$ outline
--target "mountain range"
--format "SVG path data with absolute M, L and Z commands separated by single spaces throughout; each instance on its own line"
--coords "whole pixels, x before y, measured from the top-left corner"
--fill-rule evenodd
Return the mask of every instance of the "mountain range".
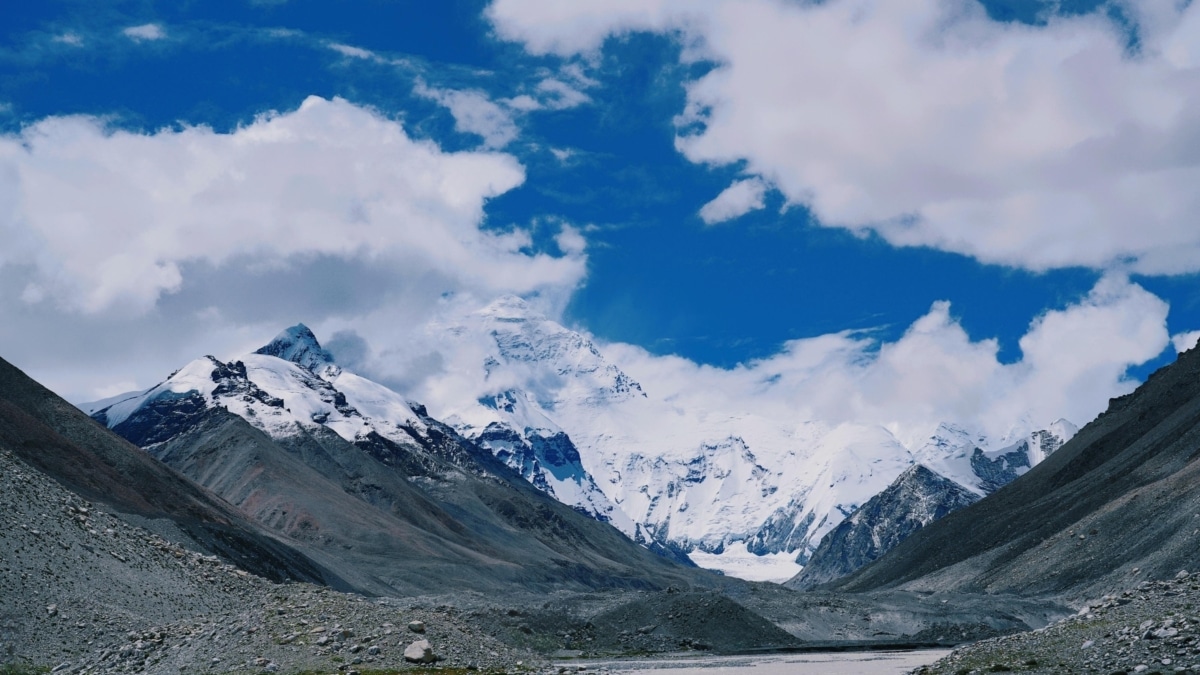
M 657 395 L 610 361 L 589 337 L 544 317 L 523 299 L 509 296 L 443 328 L 438 340 L 472 346 L 460 351 L 478 354 L 481 396 L 437 401 L 437 415 L 465 436 L 488 448 L 533 482 L 565 502 L 611 523 L 634 540 L 690 556 L 706 565 L 736 573 L 738 561 L 757 563 L 756 578 L 787 580 L 807 561 L 825 534 L 914 465 L 922 464 L 980 497 L 1020 475 L 1068 440 L 1078 429 L 1064 419 L 1040 428 L 1024 420 L 1009 420 L 1010 432 L 994 439 L 951 423 L 939 424 L 923 441 L 906 446 L 885 426 L 782 419 L 756 412 L 691 409 Z
M 912 461 L 882 490 L 828 529 L 801 573 L 785 584 L 751 584 L 683 565 L 676 548 L 639 545 L 616 529 L 623 503 L 561 504 L 555 485 L 575 485 L 583 493 L 605 481 L 584 482 L 590 445 L 572 439 L 569 425 L 506 437 L 493 419 L 487 448 L 463 432 L 474 429 L 464 418 L 441 421 L 392 390 L 343 370 L 303 325 L 286 330 L 258 351 L 228 362 L 204 356 L 149 389 L 92 407 L 92 419 L 0 360 L 0 658 L 63 659 L 61 671 L 176 672 L 180 666 L 253 651 L 293 664 L 332 668 L 355 651 L 353 630 L 338 628 L 338 639 L 321 642 L 301 628 L 317 622 L 372 621 L 363 642 L 389 648 L 396 598 L 451 597 L 450 605 L 437 604 L 441 621 L 464 621 L 461 645 L 476 645 L 470 659 L 499 649 L 573 653 L 952 643 L 1045 626 L 1080 610 L 1072 621 L 1027 635 L 1039 657 L 1085 667 L 1095 660 L 1059 639 L 1077 625 L 1109 640 L 1092 607 L 1158 627 L 1133 640 L 1167 640 L 1178 617 L 1159 616 L 1163 602 L 1200 592 L 1187 572 L 1199 563 L 1196 532 L 1200 532 L 1200 349 L 1182 355 L 1060 445 L 1074 429 L 1062 422 L 994 445 L 948 423 L 904 459 Z M 755 454 L 750 443 L 697 466 L 690 486 L 756 476 L 720 459 Z M 476 401 L 481 410 L 560 413 L 532 392 Z M 588 403 L 653 401 L 653 394 L 628 378 L 623 389 Z M 601 363 L 576 361 L 586 375 L 608 378 L 614 373 Z M 334 589 L 385 597 L 371 603 Z M 536 480 L 551 466 L 558 484 Z M 474 608 L 453 618 L 445 607 Z M 732 504 L 732 492 L 707 493 Z M 271 662 L 247 657 L 247 669 Z
M 636 542 L 662 555 L 760 579 L 786 580 L 798 572 L 834 528 L 914 466 L 920 464 L 980 497 L 1017 477 L 1069 439 L 1076 429 L 1063 419 L 1039 431 L 1021 427 L 995 442 L 951 424 L 941 424 L 924 443 L 910 450 L 882 426 L 804 422 L 790 424 L 763 416 L 686 410 L 658 398 L 606 358 L 588 337 L 544 318 L 520 298 L 506 296 L 445 330 L 444 340 L 470 340 L 488 345 L 479 362 L 485 394 L 440 405 L 439 421 L 399 393 L 340 367 L 305 325 L 292 326 L 255 353 L 226 364 L 210 356 L 191 362 L 152 389 L 82 406 L 99 421 L 178 468 L 195 462 L 169 442 L 221 408 L 284 446 L 311 445 L 372 447 L 382 462 L 402 464 L 412 475 L 438 471 L 420 449 L 429 445 L 429 434 L 451 434 L 460 450 L 440 458 L 458 464 L 485 461 L 462 448 L 482 448 L 543 493 L 600 522 L 609 523 Z M 322 458 L 342 451 L 292 450 L 324 473 L 343 460 Z M 911 533 L 913 520 L 904 524 L 874 523 L 875 530 L 892 528 L 891 542 Z M 245 486 L 218 484 L 215 476 L 199 481 L 224 496 Z M 944 514 L 964 502 L 950 498 L 929 514 Z M 235 505 L 252 497 L 236 492 Z M 887 550 L 877 546 L 864 562 Z M 759 569 L 737 570 L 739 562 Z M 218 480 L 235 482 L 234 472 Z M 352 495 L 364 488 L 349 483 Z
M 231 504 L 263 526 L 323 556 L 338 556 L 341 572 L 356 591 L 378 594 L 413 594 L 441 586 L 488 591 L 506 585 L 591 588 L 665 585 L 688 582 L 688 572 L 632 542 L 604 523 L 568 507 L 541 492 L 496 457 L 388 389 L 335 366 L 307 328 L 296 325 L 254 353 L 228 363 L 207 356 L 190 362 L 152 389 L 105 403 L 91 416 Z

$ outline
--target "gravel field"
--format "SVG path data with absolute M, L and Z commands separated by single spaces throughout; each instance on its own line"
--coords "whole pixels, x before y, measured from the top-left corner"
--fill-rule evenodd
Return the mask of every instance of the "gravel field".
M 467 620 L 450 607 L 423 607 L 365 598 L 306 584 L 276 584 L 190 550 L 96 508 L 0 448 L 0 646 L 0 663 L 47 668 L 59 673 L 182 673 L 342 672 L 423 667 L 405 660 L 405 648 L 426 639 L 436 664 L 445 668 L 513 671 L 543 667 L 546 661 L 531 651 L 509 647 L 488 635 L 486 626 Z
M 1163 581 L 1142 581 L 1132 589 L 1104 597 L 1073 616 L 1039 630 L 986 640 L 961 647 L 932 665 L 911 671 L 918 675 L 967 674 L 992 672 L 1133 674 L 1200 673 L 1200 577 L 1181 571 L 1174 579 Z

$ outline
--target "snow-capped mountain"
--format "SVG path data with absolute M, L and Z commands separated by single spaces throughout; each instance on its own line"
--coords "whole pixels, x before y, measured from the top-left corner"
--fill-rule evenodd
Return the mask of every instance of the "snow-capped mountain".
M 927 440 L 913 451 L 914 460 L 982 496 L 990 493 L 1015 479 L 1043 460 L 1078 432 L 1078 428 L 1068 420 L 1059 419 L 1044 429 L 1031 430 L 1029 423 L 1019 426 L 995 442 L 982 435 L 973 435 L 961 427 L 947 423 L 941 424 Z
M 299 324 L 281 332 L 273 341 L 253 353 L 226 364 L 211 356 L 193 360 L 156 387 L 81 406 L 89 414 L 143 448 L 167 440 L 189 426 L 210 407 L 220 407 L 242 417 L 274 438 L 290 437 L 307 429 L 327 428 L 349 442 L 368 442 L 373 433 L 401 446 L 415 446 L 428 431 L 423 409 L 389 388 L 338 367 L 307 326 Z M 633 523 L 609 500 L 586 471 L 570 438 L 521 393 L 510 393 L 479 404 L 497 406 L 532 422 L 520 427 L 495 423 L 477 433 L 474 439 L 540 489 L 581 512 L 631 533 Z
M 587 481 L 570 493 L 571 479 L 581 473 L 578 455 L 564 433 L 488 434 L 490 449 L 468 440 L 395 391 L 340 368 L 307 328 L 298 324 L 255 352 L 226 363 L 209 356 L 193 361 L 151 389 L 127 395 L 103 405 L 83 405 L 92 415 L 157 459 L 204 486 L 274 532 L 310 548 L 355 587 L 379 594 L 426 592 L 446 585 L 485 591 L 516 583 L 530 589 L 573 587 L 587 589 L 629 585 L 630 578 L 661 587 L 687 581 L 694 573 L 638 546 L 602 522 L 605 512 L 578 513 L 545 493 L 587 498 Z M 551 475 L 536 488 L 497 459 L 507 451 L 530 468 L 529 476 Z M 604 508 L 603 495 L 597 491 L 596 509 Z
M 92 416 L 143 448 L 175 436 L 179 428 L 210 407 L 220 407 L 240 416 L 274 438 L 292 436 L 306 428 L 325 427 L 351 443 L 377 434 L 403 446 L 415 444 L 414 435 L 424 433 L 427 427 L 407 400 L 392 390 L 337 367 L 309 329 L 301 324 L 286 330 L 258 351 L 226 364 L 211 356 L 194 360 L 151 389 L 127 396 L 93 412 Z
M 436 401 L 435 416 L 498 458 L 543 492 L 665 554 L 688 554 L 706 566 L 757 578 L 788 579 L 798 572 L 826 534 L 917 462 L 981 496 L 1028 470 L 1072 435 L 1076 429 L 1062 420 L 1043 432 L 1024 426 L 994 442 L 947 423 L 937 428 L 924 443 L 910 449 L 883 426 L 780 419 L 753 412 L 696 410 L 659 398 L 606 358 L 592 340 L 538 314 L 522 299 L 507 296 L 454 324 L 443 326 L 438 340 L 463 342 L 464 350 L 479 354 L 480 395 Z M 143 447 L 167 440 L 215 405 L 238 415 L 276 439 L 323 427 L 356 444 L 379 436 L 398 446 L 417 446 L 428 435 L 426 411 L 391 389 L 341 368 L 303 324 L 287 329 L 255 353 L 226 364 L 210 356 L 191 362 L 155 388 L 89 406 L 94 417 Z M 756 562 L 773 569 L 746 572 L 746 565 Z
M 604 356 L 594 341 L 540 315 L 521 299 L 508 296 L 446 328 L 445 339 L 488 344 L 480 366 L 487 391 L 475 401 L 438 401 L 440 415 L 465 435 L 490 448 L 537 485 L 549 485 L 552 479 L 528 438 L 565 434 L 579 454 L 577 476 L 587 476 L 616 509 L 609 519 L 637 541 L 653 542 L 691 553 L 706 565 L 721 568 L 721 557 L 754 554 L 780 568 L 773 578 L 790 578 L 800 567 L 776 554 L 787 552 L 803 564 L 825 534 L 918 461 L 980 496 L 1018 476 L 1075 433 L 1075 428 L 1063 420 L 1042 431 L 1025 424 L 996 442 L 947 423 L 939 427 L 922 446 L 908 448 L 883 426 L 776 419 L 750 412 L 694 410 L 660 399 Z M 514 450 L 517 438 L 526 439 L 521 450 Z

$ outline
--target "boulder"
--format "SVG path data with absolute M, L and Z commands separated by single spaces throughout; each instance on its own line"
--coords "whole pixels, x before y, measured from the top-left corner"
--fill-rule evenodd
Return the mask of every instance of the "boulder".
M 404 657 L 406 661 L 414 663 L 431 663 L 435 661 L 436 657 L 428 640 L 423 639 L 414 642 L 407 647 L 404 651 Z

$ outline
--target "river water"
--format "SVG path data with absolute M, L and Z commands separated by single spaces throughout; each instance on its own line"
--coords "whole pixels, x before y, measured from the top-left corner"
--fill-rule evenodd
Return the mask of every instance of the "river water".
M 586 667 L 588 671 L 604 670 L 623 675 L 898 675 L 930 663 L 949 653 L 946 649 L 923 650 L 856 652 L 828 652 L 748 656 L 661 658 L 657 659 L 592 661 L 574 661 L 558 664 L 567 668 Z

